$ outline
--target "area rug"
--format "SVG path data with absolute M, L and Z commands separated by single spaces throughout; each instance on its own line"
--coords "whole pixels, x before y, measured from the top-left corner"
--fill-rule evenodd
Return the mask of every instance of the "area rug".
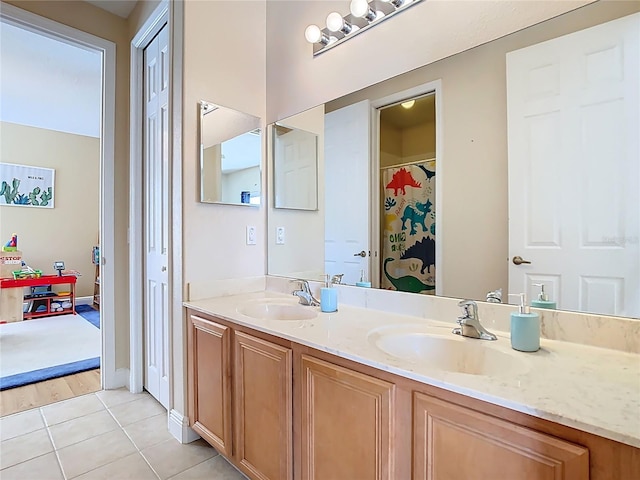
M 83 311 L 80 315 L 60 315 L 4 324 L 0 324 L 0 390 L 12 388 L 97 368 L 100 366 L 101 337 L 99 327 L 99 311 Z

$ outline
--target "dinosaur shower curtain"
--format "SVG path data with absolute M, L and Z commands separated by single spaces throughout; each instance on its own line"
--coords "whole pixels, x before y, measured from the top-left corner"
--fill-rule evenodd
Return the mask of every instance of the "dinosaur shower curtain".
M 382 169 L 381 174 L 382 183 L 383 215 L 382 263 L 381 284 L 382 288 L 416 293 L 435 294 L 435 236 L 436 232 L 435 213 L 435 158 L 407 165 Z

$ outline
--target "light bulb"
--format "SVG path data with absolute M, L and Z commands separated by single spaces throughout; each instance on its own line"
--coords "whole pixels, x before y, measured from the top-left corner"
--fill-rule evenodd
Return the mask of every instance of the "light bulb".
M 322 33 L 320 29 L 317 25 L 312 24 L 308 26 L 305 30 L 305 36 L 306 40 L 310 43 L 318 43 L 322 37 Z
M 329 30 L 333 32 L 338 32 L 343 28 L 344 24 L 344 20 L 342 16 L 337 12 L 331 12 L 327 17 L 326 21 L 326 25 Z
M 351 0 L 350 7 L 350 11 L 352 15 L 356 17 L 361 18 L 365 17 L 368 13 L 370 9 L 367 0 Z
M 409 109 L 413 107 L 415 103 L 415 100 L 411 100 L 401 103 L 401 106 L 406 109 Z

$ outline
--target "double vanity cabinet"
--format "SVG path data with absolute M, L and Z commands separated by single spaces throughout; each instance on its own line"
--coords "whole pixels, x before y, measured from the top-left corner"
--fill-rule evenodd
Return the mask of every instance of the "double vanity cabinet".
M 251 479 L 287 480 L 292 479 L 327 480 L 403 479 L 546 480 L 595 480 L 640 478 L 640 449 L 582 431 L 446 390 L 344 358 L 192 308 L 188 308 L 189 419 L 192 428 Z

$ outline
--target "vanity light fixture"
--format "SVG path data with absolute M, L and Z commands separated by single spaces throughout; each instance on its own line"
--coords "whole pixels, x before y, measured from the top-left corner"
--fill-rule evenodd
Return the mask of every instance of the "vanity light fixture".
M 317 55 L 343 42 L 365 30 L 418 3 L 423 0 L 350 0 L 350 13 L 343 16 L 337 12 L 330 12 L 326 19 L 326 27 L 321 29 L 318 25 L 309 25 L 305 30 L 305 37 L 308 42 L 313 44 L 313 56 Z

